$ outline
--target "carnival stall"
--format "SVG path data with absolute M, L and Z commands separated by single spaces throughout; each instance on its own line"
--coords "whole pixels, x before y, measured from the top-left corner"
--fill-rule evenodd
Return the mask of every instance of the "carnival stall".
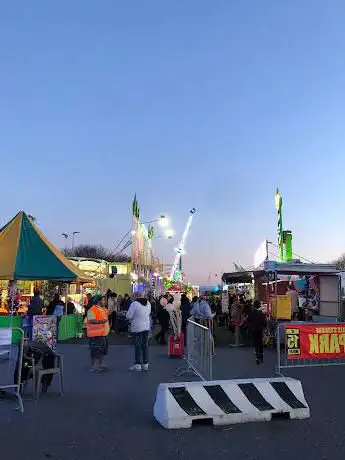
M 222 279 L 229 290 L 230 308 L 237 294 L 243 296 L 246 300 L 255 298 L 261 302 L 262 309 L 266 312 L 269 320 L 269 327 L 280 327 L 289 320 L 310 321 L 320 323 L 334 323 L 340 321 L 344 318 L 341 296 L 341 276 L 336 266 L 332 264 L 308 264 L 295 261 L 284 263 L 269 261 L 265 261 L 262 269 L 242 272 L 224 273 Z
M 8 327 L 21 326 L 25 315 L 25 307 L 17 308 L 20 296 L 18 287 L 19 283 L 31 281 L 38 286 L 44 281 L 50 280 L 59 281 L 65 285 L 65 294 L 67 299 L 70 283 L 76 283 L 80 286 L 93 280 L 80 270 L 57 249 L 52 245 L 34 224 L 25 212 L 20 212 L 0 230 L 0 280 L 7 282 L 7 286 L 2 285 L 1 306 L 3 314 L 7 309 L 7 314 L 0 316 L 0 327 Z M 77 315 L 63 315 L 60 322 L 59 335 L 61 339 L 75 337 L 76 332 L 74 328 L 79 323 Z M 28 304 L 31 298 L 29 294 L 27 301 Z M 6 299 L 6 303 L 2 300 Z

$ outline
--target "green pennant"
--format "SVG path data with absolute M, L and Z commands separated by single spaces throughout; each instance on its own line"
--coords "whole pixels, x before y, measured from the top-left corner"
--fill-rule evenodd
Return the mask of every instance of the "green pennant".
M 133 217 L 136 217 L 139 221 L 140 215 L 140 211 L 137 199 L 135 194 L 132 206 L 132 209 Z
M 151 225 L 149 225 L 148 228 L 148 237 L 151 241 L 153 239 L 154 233 L 154 227 Z

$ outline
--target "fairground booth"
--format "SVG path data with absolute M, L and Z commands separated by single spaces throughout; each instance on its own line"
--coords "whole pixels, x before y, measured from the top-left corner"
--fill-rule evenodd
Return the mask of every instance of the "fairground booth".
M 88 276 L 69 260 L 56 248 L 51 244 L 34 224 L 25 212 L 20 212 L 0 230 L 0 279 L 1 286 L 0 327 L 22 327 L 34 288 L 38 288 L 42 293 L 50 282 L 54 287 L 53 291 L 50 295 L 55 293 L 64 294 L 66 308 L 59 327 L 59 340 L 75 337 L 80 324 L 81 314 L 67 314 L 67 303 L 72 284 L 74 291 L 82 292 L 84 283 L 93 283 L 93 279 Z M 46 302 L 52 300 L 46 291 Z M 75 311 L 79 310 L 76 305 Z
M 224 273 L 222 278 L 224 285 L 223 297 L 225 291 L 230 311 L 232 304 L 240 297 L 244 300 L 260 300 L 262 311 L 266 312 L 269 321 L 276 324 L 285 323 L 292 320 L 322 323 L 333 323 L 341 321 L 344 317 L 344 311 L 341 296 L 341 275 L 334 264 L 308 264 L 295 261 L 287 263 L 281 263 L 267 260 L 263 263 L 263 268 L 251 271 Z

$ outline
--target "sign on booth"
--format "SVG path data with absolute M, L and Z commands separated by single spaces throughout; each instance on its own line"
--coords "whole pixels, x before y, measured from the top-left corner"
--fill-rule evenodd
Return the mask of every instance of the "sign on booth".
M 286 345 L 287 357 L 288 360 L 304 359 L 324 359 L 345 358 L 345 324 L 337 325 L 331 324 L 315 325 L 285 324 Z

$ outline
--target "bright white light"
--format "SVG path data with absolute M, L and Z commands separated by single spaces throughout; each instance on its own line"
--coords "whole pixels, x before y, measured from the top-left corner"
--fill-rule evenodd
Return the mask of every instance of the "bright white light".
M 163 215 L 161 215 L 159 219 L 159 226 L 163 228 L 164 228 L 168 227 L 169 223 L 169 221 L 167 217 Z
M 155 272 L 154 271 L 153 276 L 157 278 L 158 276 L 159 278 L 159 273 Z
M 131 279 L 134 281 L 138 280 L 138 276 L 135 272 L 131 272 Z
M 166 238 L 172 238 L 174 235 L 174 230 L 170 228 L 169 228 L 167 229 L 166 229 L 164 233 L 165 233 Z
M 134 231 L 133 229 L 131 232 L 131 236 L 132 234 L 134 236 L 136 233 L 135 229 Z
M 281 200 L 281 196 L 279 190 L 280 189 L 277 189 L 275 197 L 275 206 L 277 211 L 279 211 Z

